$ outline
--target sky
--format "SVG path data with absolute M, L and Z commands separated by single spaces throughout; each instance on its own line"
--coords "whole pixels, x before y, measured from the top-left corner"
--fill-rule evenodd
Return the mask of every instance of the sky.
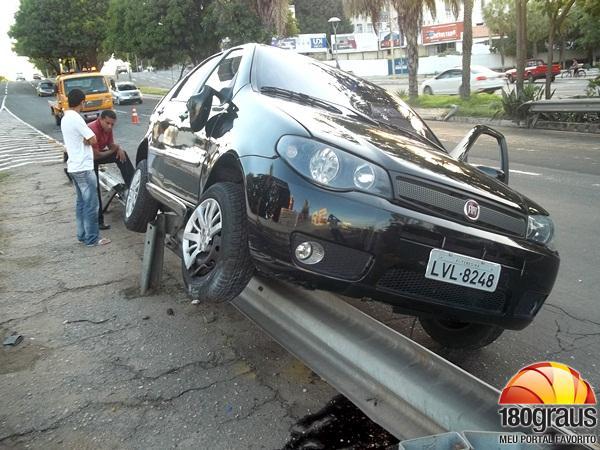
M 17 72 L 22 72 L 27 79 L 31 80 L 33 73 L 38 71 L 30 64 L 27 58 L 17 56 L 12 50 L 12 44 L 8 34 L 10 27 L 14 21 L 14 15 L 19 7 L 20 0 L 0 0 L 4 12 L 0 14 L 0 75 L 8 78 L 14 80 Z

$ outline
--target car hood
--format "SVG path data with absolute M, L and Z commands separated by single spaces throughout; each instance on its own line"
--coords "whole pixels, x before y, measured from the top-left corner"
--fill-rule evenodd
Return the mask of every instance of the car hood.
M 548 214 L 543 208 L 503 183 L 486 175 L 471 165 L 456 160 L 434 145 L 411 136 L 409 132 L 381 127 L 362 120 L 357 120 L 348 110 L 348 114 L 340 114 L 278 98 L 268 98 L 280 109 L 296 120 L 316 139 L 331 144 L 384 167 L 393 177 L 407 177 L 420 179 L 425 182 L 442 185 L 493 201 L 528 214 Z M 407 118 L 417 130 L 423 122 L 413 111 L 409 110 Z

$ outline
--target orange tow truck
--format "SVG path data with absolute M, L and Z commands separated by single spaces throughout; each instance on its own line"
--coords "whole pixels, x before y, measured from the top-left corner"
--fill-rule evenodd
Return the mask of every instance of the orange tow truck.
M 91 121 L 96 119 L 102 110 L 109 109 L 113 109 L 113 104 L 109 84 L 105 76 L 97 72 L 83 72 L 79 73 L 72 73 L 62 74 L 57 77 L 55 91 L 56 96 L 55 100 L 49 102 L 51 113 L 54 117 L 57 125 L 60 125 L 65 110 L 69 108 L 67 95 L 73 89 L 81 89 L 86 95 L 86 103 L 81 113 L 85 121 Z

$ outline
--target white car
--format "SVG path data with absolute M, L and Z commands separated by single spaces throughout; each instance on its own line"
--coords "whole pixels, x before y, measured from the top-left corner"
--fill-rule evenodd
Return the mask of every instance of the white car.
M 435 77 L 425 80 L 421 86 L 421 92 L 426 95 L 447 94 L 460 94 L 459 90 L 462 83 L 462 68 L 458 67 L 444 71 Z M 496 72 L 483 66 L 471 66 L 471 78 L 470 83 L 472 92 L 481 92 L 492 93 L 499 89 L 502 89 L 505 83 L 505 73 Z
M 134 103 L 143 103 L 143 97 L 139 89 L 131 82 L 119 82 L 111 89 L 111 93 L 113 98 L 113 102 L 119 105 L 129 102 Z

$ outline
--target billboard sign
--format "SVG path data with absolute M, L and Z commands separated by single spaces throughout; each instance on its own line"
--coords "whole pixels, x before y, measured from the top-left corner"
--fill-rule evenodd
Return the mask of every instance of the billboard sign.
M 451 23 L 427 26 L 422 26 L 422 41 L 424 45 L 446 42 L 460 41 L 463 31 L 463 22 L 458 22 L 454 23 Z
M 318 33 L 316 34 L 302 34 L 294 37 L 280 38 L 272 38 L 271 45 L 284 49 L 291 50 L 300 53 L 312 53 L 327 52 L 327 42 L 325 33 Z

